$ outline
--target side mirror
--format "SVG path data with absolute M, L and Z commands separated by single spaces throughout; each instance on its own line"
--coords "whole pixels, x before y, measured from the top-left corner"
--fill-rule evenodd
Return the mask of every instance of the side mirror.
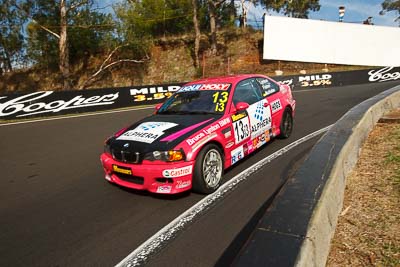
M 238 102 L 235 106 L 235 107 L 237 111 L 241 111 L 246 110 L 249 106 L 249 104 L 245 102 Z

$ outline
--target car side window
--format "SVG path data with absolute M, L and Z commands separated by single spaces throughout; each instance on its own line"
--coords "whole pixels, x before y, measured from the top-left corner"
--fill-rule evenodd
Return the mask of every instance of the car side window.
M 261 93 L 260 88 L 255 79 L 247 79 L 238 83 L 235 89 L 233 98 L 233 102 L 235 105 L 240 102 L 245 102 L 249 104 L 250 105 L 259 101 L 263 98 Z
M 261 87 L 262 88 L 263 96 L 264 97 L 271 95 L 279 91 L 280 89 L 279 85 L 276 83 L 268 79 L 264 78 L 257 78 L 257 80 Z

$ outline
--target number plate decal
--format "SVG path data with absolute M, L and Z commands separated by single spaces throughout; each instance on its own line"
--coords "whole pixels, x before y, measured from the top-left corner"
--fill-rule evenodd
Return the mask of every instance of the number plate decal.
M 243 118 L 234 122 L 233 123 L 234 132 L 235 140 L 235 144 L 237 144 L 241 142 L 249 137 L 251 133 L 250 130 L 250 126 L 248 117 L 247 116 Z

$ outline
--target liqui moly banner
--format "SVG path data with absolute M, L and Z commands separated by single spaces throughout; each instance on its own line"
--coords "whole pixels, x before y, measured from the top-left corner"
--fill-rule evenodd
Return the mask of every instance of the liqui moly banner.
M 24 94 L 18 94 L 0 95 L 0 120 L 7 120 L 24 119 L 36 117 L 44 117 L 87 112 L 91 112 L 146 105 L 150 105 L 162 102 L 180 88 L 185 83 L 176 83 L 172 84 L 139 86 L 69 91 L 48 91 L 32 92 Z M 277 76 L 272 78 L 281 83 L 289 85 L 295 90 L 348 85 L 386 82 L 391 81 L 400 81 L 400 67 L 384 67 L 382 68 L 343 72 L 333 72 L 314 74 L 290 76 Z

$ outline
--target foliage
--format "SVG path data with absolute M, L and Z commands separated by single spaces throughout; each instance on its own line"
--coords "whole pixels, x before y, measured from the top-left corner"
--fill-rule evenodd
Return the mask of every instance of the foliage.
M 399 27 L 400 25 L 400 0 L 385 0 L 382 4 L 382 11 L 379 13 L 382 15 L 386 13 L 386 12 L 397 11 L 398 16 L 399 15 L 396 20 L 397 21 L 399 22 Z
M 58 33 L 60 29 L 59 24 L 60 18 L 59 5 L 53 1 L 45 0 L 37 0 L 30 5 L 29 9 L 25 10 L 27 16 L 31 19 L 27 26 L 27 50 L 28 58 L 38 65 L 35 65 L 40 68 L 56 68 L 58 64 L 58 41 L 56 37 L 43 30 L 40 26 L 41 24 Z
M 90 1 L 74 9 L 70 9 L 68 13 L 68 36 L 71 62 L 77 63 L 105 50 L 105 46 L 109 45 L 113 40 L 113 31 L 114 23 L 111 14 L 104 14 L 94 10 L 92 1 Z M 39 66 L 37 67 L 56 68 L 58 63 L 58 41 L 57 37 L 44 30 L 41 25 L 58 34 L 60 31 L 60 8 L 59 3 L 51 0 L 40 0 L 34 1 L 28 13 L 33 20 L 27 26 L 28 39 L 27 50 L 29 58 Z
M 0 0 L 0 70 L 12 71 L 14 65 L 20 64 L 22 60 L 24 44 L 24 37 L 22 33 L 23 25 L 26 21 L 26 17 L 24 16 L 22 11 L 16 7 L 17 1 L 15 0 Z M 21 6 L 26 5 L 19 0 Z
M 308 18 L 309 11 L 318 11 L 320 8 L 319 0 L 294 0 L 296 1 L 290 0 L 261 0 L 260 2 L 265 5 L 267 9 L 271 9 L 277 12 L 282 12 L 284 15 L 297 18 Z
M 120 28 L 124 27 L 125 31 L 123 33 L 127 39 L 137 38 L 139 36 L 153 36 L 155 37 L 184 32 L 192 26 L 192 15 L 191 4 L 189 0 L 145 0 L 141 1 L 126 1 L 120 4 L 115 5 L 116 14 L 121 23 Z

